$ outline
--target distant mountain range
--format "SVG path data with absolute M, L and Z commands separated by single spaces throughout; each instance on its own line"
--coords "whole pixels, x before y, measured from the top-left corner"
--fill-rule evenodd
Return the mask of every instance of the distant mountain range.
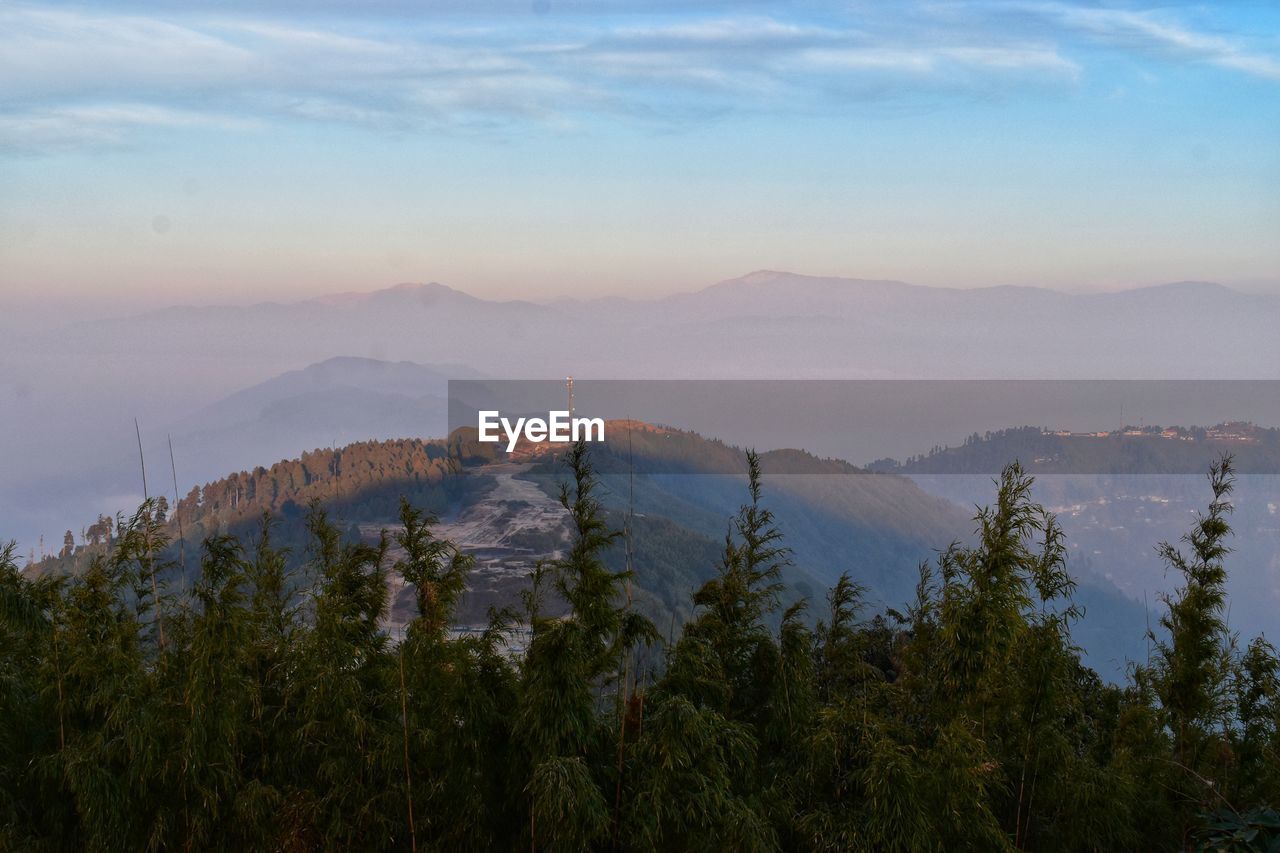
M 181 359 L 189 376 L 221 362 L 224 381 L 242 385 L 294 367 L 342 355 L 433 363 L 461 363 L 494 376 L 526 378 L 579 374 L 605 378 L 960 378 L 965 377 L 1026 378 L 1273 378 L 1280 375 L 1280 341 L 1271 333 L 1280 317 L 1280 297 L 1247 294 L 1209 283 L 1180 283 L 1112 293 L 1077 295 L 1026 287 L 959 289 L 761 271 L 690 293 L 649 300 L 603 299 L 545 303 L 480 299 L 440 284 L 406 284 L 380 291 L 235 307 L 172 307 L 125 318 L 82 323 L 56 332 L 44 330 L 22 344 L 42 350 L 134 360 L 162 373 L 168 358 Z
M 30 546 L 67 501 L 108 511 L 141 492 L 133 420 L 138 418 L 154 484 L 167 433 L 175 436 L 180 484 L 218 471 L 362 438 L 395 436 L 432 419 L 444 386 L 403 368 L 370 367 L 375 362 L 460 366 L 428 368 L 443 376 L 541 377 L 652 378 L 1109 378 L 1275 377 L 1280 375 L 1280 297 L 1245 294 L 1208 283 L 1184 283 L 1106 294 L 1074 295 L 1032 288 L 960 289 L 761 271 L 690 293 L 649 300 L 500 301 L 480 299 L 439 284 L 418 284 L 290 302 L 228 307 L 171 307 L 123 318 L 20 331 L 0 339 L 0 432 L 5 438 L 7 474 L 0 486 L 0 524 Z M 846 447 L 819 447 L 806 435 L 788 442 L 857 459 Z M 344 377 L 330 359 L 354 356 L 367 361 Z
M 341 446 L 357 441 L 438 435 L 447 411 L 447 380 L 480 378 L 482 374 L 458 365 L 422 365 L 410 362 L 387 362 L 364 358 L 337 357 L 294 371 L 288 372 L 221 399 L 172 425 L 189 475 L 198 479 L 213 477 L 222 472 L 293 457 L 303 450 L 326 446 Z
M 173 495 L 169 452 L 172 441 L 174 469 L 184 484 L 214 480 L 229 471 L 268 465 L 316 448 L 342 446 L 359 441 L 438 435 L 445 431 L 448 378 L 480 378 L 480 373 L 458 365 L 427 365 L 338 356 L 300 370 L 290 371 L 225 397 L 159 429 L 143 431 L 144 458 L 149 461 L 151 492 Z M 15 526 L 0 532 L 0 536 L 25 533 L 24 528 L 44 531 L 49 535 L 69 518 L 126 510 L 142 496 L 137 440 L 131 444 L 129 430 L 118 430 L 113 452 L 97 452 L 81 458 L 71 470 L 59 470 L 54 459 L 45 474 L 25 481 L 15 478 L 0 482 L 0 510 L 8 509 L 6 521 Z
M 279 375 L 228 396 L 179 421 L 175 427 L 184 432 L 234 427 L 269 417 L 280 417 L 291 413 L 300 420 L 291 426 L 306 428 L 305 419 L 327 416 L 326 409 L 346 405 L 345 395 L 366 395 L 365 400 L 389 398 L 398 402 L 407 400 L 442 401 L 448 379 L 482 379 L 483 374 L 459 364 L 424 365 L 411 362 L 389 362 L 366 358 L 339 356 Z M 404 435 L 405 431 L 394 431 L 394 425 L 403 418 L 403 412 L 389 411 L 390 423 L 369 412 L 367 405 L 347 406 L 368 418 L 374 431 Z M 360 438 L 378 438 L 375 433 Z M 322 407 L 316 400 L 328 401 Z M 421 430 L 421 422 L 412 427 Z

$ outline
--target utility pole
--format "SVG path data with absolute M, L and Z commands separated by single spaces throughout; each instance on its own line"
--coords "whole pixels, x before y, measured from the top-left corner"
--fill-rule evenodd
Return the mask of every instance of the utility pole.
M 568 396 L 568 410 L 570 419 L 574 416 L 575 409 L 574 404 L 574 381 L 571 375 L 566 378 L 566 384 Z

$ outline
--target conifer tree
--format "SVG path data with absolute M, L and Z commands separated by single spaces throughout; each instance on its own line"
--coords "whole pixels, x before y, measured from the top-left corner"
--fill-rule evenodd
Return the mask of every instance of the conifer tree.
M 561 496 L 572 534 L 561 556 L 536 567 L 525 599 L 529 631 L 517 630 L 514 613 L 496 609 L 478 632 L 456 626 L 473 561 L 434 533 L 435 517 L 403 501 L 399 529 L 369 545 L 346 516 L 341 529 L 318 505 L 311 508 L 306 551 L 265 517 L 255 540 L 209 526 L 193 576 L 177 584 L 164 522 L 151 504 L 99 530 L 77 576 L 31 578 L 18 569 L 11 544 L 0 555 L 0 849 L 257 849 L 934 850 L 1265 849 L 1280 843 L 1280 665 L 1273 645 L 1260 636 L 1241 648 L 1225 626 L 1230 459 L 1210 470 L 1212 501 L 1179 548 L 1159 548 L 1181 579 L 1153 641 L 1155 656 L 1116 686 L 1084 667 L 1070 633 L 1078 611 L 1061 528 L 1032 498 L 1033 481 L 1015 464 L 1004 470 L 968 544 L 953 545 L 924 567 L 912 606 L 874 614 L 858 581 L 841 575 L 815 628 L 802 601 L 782 607 L 789 553 L 764 500 L 760 459 L 747 454 L 747 501 L 733 519 L 715 575 L 694 593 L 695 613 L 654 672 L 634 678 L 636 654 L 655 634 L 625 595 L 629 572 L 610 569 L 605 550 L 613 540 L 585 444 L 567 455 L 571 481 Z M 403 634 L 387 632 L 391 571 L 404 578 L 416 606 Z
M 418 612 L 396 652 L 401 669 L 402 733 L 406 738 L 404 777 L 406 814 L 413 813 L 413 834 L 423 848 L 446 850 L 485 850 L 509 844 L 522 827 L 513 825 L 507 803 L 508 757 L 513 746 L 510 714 L 516 703 L 516 676 L 507 651 L 510 613 L 491 612 L 489 628 L 477 636 L 465 634 L 450 638 L 448 630 L 474 560 L 458 551 L 454 545 L 433 535 L 434 518 L 405 502 L 401 506 L 401 529 L 395 537 L 404 554 L 394 568 L 414 588 Z
M 612 728 L 599 717 L 601 691 L 621 674 L 621 657 L 636 645 L 654 640 L 656 634 L 649 620 L 623 606 L 622 591 L 630 572 L 609 570 L 602 553 L 621 533 L 609 530 L 601 504 L 595 496 L 597 482 L 585 440 L 573 444 L 566 459 L 573 483 L 562 486 L 561 503 L 571 518 L 571 539 L 566 554 L 552 565 L 554 589 L 569 609 L 562 619 L 534 613 L 530 644 L 523 665 L 520 703 L 514 733 L 527 757 L 527 782 L 523 790 L 529 842 L 536 848 L 575 849 L 602 841 L 608 834 L 611 810 L 606 792 L 615 786 L 607 785 Z
M 1226 585 L 1225 557 L 1231 550 L 1227 542 L 1231 532 L 1227 519 L 1231 511 L 1230 495 L 1234 487 L 1234 469 L 1229 455 L 1214 463 L 1208 475 L 1212 496 L 1207 513 L 1199 514 L 1191 530 L 1182 538 L 1189 551 L 1185 553 L 1166 541 L 1157 547 L 1162 558 L 1183 580 L 1176 593 L 1162 597 L 1168 611 L 1159 620 L 1165 636 L 1152 636 L 1156 656 L 1148 676 L 1159 705 L 1159 717 L 1172 741 L 1165 779 L 1176 795 L 1172 805 L 1186 840 L 1198 813 L 1230 804 L 1221 799 L 1228 770 L 1230 681 L 1234 643 L 1225 623 Z

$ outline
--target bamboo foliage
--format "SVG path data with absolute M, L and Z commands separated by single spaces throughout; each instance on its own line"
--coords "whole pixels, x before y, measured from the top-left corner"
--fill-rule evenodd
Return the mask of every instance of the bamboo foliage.
M 169 560 L 154 505 L 116 521 L 78 577 L 29 579 L 18 570 L 12 545 L 0 552 L 0 849 L 45 850 L 904 850 L 1179 850 L 1203 842 L 1224 850 L 1271 844 L 1280 789 L 1280 661 L 1267 639 L 1238 640 L 1225 628 L 1231 465 L 1225 459 L 1210 471 L 1210 504 L 1180 546 L 1159 549 L 1181 581 L 1153 638 L 1154 657 L 1115 686 L 1083 666 L 1070 632 L 1079 614 L 1061 528 L 1033 499 L 1033 481 L 1015 464 L 1004 470 L 968 544 L 953 544 L 922 570 L 915 600 L 905 609 L 875 612 L 855 578 L 842 576 L 814 616 L 802 602 L 783 607 L 790 553 L 770 511 L 759 459 L 749 454 L 744 504 L 731 520 L 716 573 L 693 594 L 693 618 L 664 645 L 628 600 L 630 572 L 609 567 L 610 531 L 585 444 L 569 452 L 563 503 L 573 533 L 560 557 L 536 567 L 520 613 L 495 609 L 480 632 L 452 631 L 474 562 L 435 534 L 432 515 L 404 501 L 398 530 L 367 542 L 313 504 L 306 553 L 281 549 L 269 516 L 251 536 L 208 535 L 187 577 Z M 388 576 L 394 570 L 411 586 L 416 608 L 401 638 L 387 636 Z

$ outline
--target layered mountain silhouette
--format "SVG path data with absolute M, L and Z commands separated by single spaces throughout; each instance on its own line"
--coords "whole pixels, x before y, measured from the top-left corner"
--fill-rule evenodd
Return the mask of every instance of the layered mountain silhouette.
M 1280 371 L 1280 344 L 1271 332 L 1280 316 L 1280 297 L 1246 294 L 1213 284 L 1188 282 L 1118 292 L 1076 295 L 1025 286 L 960 289 L 761 271 L 690 293 L 649 300 L 601 299 L 542 303 L 480 299 L 440 284 L 407 284 L 380 291 L 238 307 L 174 307 L 129 317 L 75 325 L 58 336 L 58 349 L 110 358 L 144 357 L 154 371 L 159 353 L 204 367 L 225 361 L 222 374 L 240 385 L 341 354 L 432 363 L 460 363 L 492 375 L 525 378 L 575 373 L 613 378 L 882 378 L 1127 378 L 1272 377 Z
M 478 378 L 481 374 L 459 365 L 427 365 L 340 356 L 294 371 L 289 371 L 219 399 L 178 420 L 143 432 L 143 457 L 151 463 L 151 492 L 172 495 L 173 474 L 184 484 L 214 480 L 229 471 L 268 465 L 316 448 L 341 446 L 364 440 L 440 435 L 445 431 L 448 378 Z M 14 477 L 0 486 L 0 509 L 11 500 L 18 518 L 51 530 L 70 518 L 125 511 L 142 496 L 137 439 L 130 447 L 128 430 L 97 446 L 109 449 L 87 454 L 70 470 L 55 467 L 26 481 Z M 174 471 L 170 470 L 170 442 L 173 449 Z M 13 533 L 22 534 L 22 524 Z
M 441 403 L 445 379 L 470 377 L 723 378 L 1116 378 L 1271 377 L 1280 371 L 1280 298 L 1247 294 L 1207 283 L 1181 283 L 1114 293 L 1079 295 L 1026 287 L 962 289 L 762 271 L 693 292 L 648 300 L 499 301 L 478 298 L 440 284 L 420 284 L 296 301 L 229 307 L 170 307 L 132 316 L 16 333 L 0 340 L 0 428 L 6 440 L 8 470 L 0 488 L 0 524 L 28 550 L 41 534 L 54 541 L 72 518 L 127 508 L 142 492 L 134 418 L 139 420 L 152 493 L 168 482 L 167 437 L 173 435 L 179 491 L 227 470 L 265 464 L 310 450 L 368 438 L 439 437 L 442 428 L 428 426 Z M 769 441 L 870 461 L 805 437 L 791 441 Z
M 480 373 L 458 365 L 422 365 L 410 362 L 388 362 L 365 358 L 337 357 L 295 371 L 291 371 L 228 396 L 173 425 L 190 475 L 201 480 L 229 470 L 265 464 L 295 456 L 303 449 L 344 445 L 363 440 L 439 435 L 447 412 L 447 383 L 450 378 L 480 378 Z
M 483 377 L 479 372 L 458 364 L 424 365 L 406 361 L 390 362 L 358 357 L 339 356 L 296 370 L 287 372 L 232 394 L 181 420 L 178 425 L 184 432 L 231 427 L 291 412 L 307 417 L 325 417 L 324 406 L 318 405 L 316 400 L 328 400 L 328 407 L 345 406 L 344 396 L 362 394 L 370 398 L 389 398 L 395 400 L 441 400 L 448 379 L 474 379 Z M 374 417 L 375 429 L 384 431 L 389 427 Z M 380 437 L 372 433 L 364 438 Z

